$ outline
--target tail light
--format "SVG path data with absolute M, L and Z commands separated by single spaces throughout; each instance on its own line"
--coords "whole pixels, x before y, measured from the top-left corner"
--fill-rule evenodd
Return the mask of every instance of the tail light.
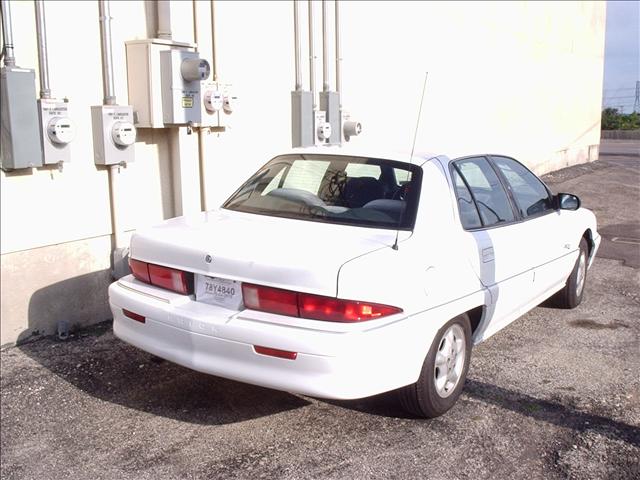
M 133 259 L 129 259 L 129 263 L 133 276 L 141 281 L 152 285 L 170 290 L 185 295 L 191 293 L 192 289 L 192 274 L 176 269 L 148 263 Z
M 380 318 L 402 312 L 400 308 L 368 302 L 346 300 L 297 292 L 269 287 L 243 283 L 242 287 L 245 307 L 255 310 L 290 316 L 319 320 L 348 323 L 365 321 Z

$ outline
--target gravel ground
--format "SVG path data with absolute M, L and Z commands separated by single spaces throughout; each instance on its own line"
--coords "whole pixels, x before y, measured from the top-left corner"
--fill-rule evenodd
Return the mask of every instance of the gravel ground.
M 640 146 L 617 147 L 596 163 L 566 169 L 546 177 L 553 190 L 575 192 L 598 216 L 606 241 L 588 277 L 584 304 L 571 312 L 541 306 L 474 349 L 467 384 L 458 404 L 444 416 L 434 420 L 415 419 L 403 414 L 389 394 L 359 401 L 330 402 L 269 390 L 197 373 L 152 357 L 115 339 L 108 322 L 75 334 L 65 342 L 52 337 L 1 351 L 1 478 L 6 479 L 46 479 L 275 478 L 282 479 L 315 478 L 550 479 L 640 479 L 640 294 L 639 245 L 611 240 L 640 238 Z

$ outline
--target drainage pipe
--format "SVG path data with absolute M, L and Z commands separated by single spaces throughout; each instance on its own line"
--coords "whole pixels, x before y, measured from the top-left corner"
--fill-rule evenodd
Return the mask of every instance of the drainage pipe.
M 40 99 L 51 99 L 51 92 L 49 84 L 49 71 L 47 45 L 47 39 L 46 22 L 44 1 L 40 0 L 35 0 L 36 22 L 38 49 L 39 72 L 40 86 Z
M 4 49 L 4 65 L 7 67 L 15 67 L 16 63 L 15 61 L 13 39 L 11 12 L 11 8 L 9 0 L 1 0 L 2 16 L 3 37 Z
M 328 27 L 327 22 L 328 8 L 328 4 L 326 0 L 322 0 L 322 30 L 323 52 L 323 91 L 326 92 L 330 91 L 330 86 L 328 68 Z
M 99 0 L 99 12 L 101 39 L 102 63 L 103 85 L 104 98 L 103 105 L 116 105 L 113 68 L 111 27 L 110 0 Z
M 300 67 L 301 61 L 300 40 L 299 11 L 298 0 L 293 0 L 294 14 L 294 38 L 295 60 L 295 91 L 302 91 L 302 76 Z
M 314 42 L 314 28 L 313 5 L 313 0 L 308 0 L 308 11 L 309 33 L 309 59 L 310 65 L 309 69 L 310 81 L 310 89 L 312 93 L 313 103 L 313 110 L 315 111 L 317 108 L 316 94 L 315 83 L 315 65 Z
M 341 82 L 341 61 L 342 63 L 341 49 L 340 32 L 341 34 L 339 15 L 339 0 L 335 0 L 335 62 L 336 60 L 335 69 L 336 91 L 338 95 L 340 106 L 340 111 L 342 111 Z

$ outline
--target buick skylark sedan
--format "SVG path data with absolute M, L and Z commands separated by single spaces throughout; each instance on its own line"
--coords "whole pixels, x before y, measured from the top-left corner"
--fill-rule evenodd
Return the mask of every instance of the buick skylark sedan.
M 451 159 L 446 156 L 386 156 L 356 155 L 329 148 L 276 156 L 259 170 L 217 210 L 173 219 L 131 237 L 131 274 L 110 285 L 109 294 L 117 337 L 154 355 L 198 371 L 248 383 L 321 398 L 356 399 L 397 389 L 400 403 L 413 414 L 426 417 L 439 416 L 452 407 L 463 389 L 473 344 L 481 342 L 548 298 L 559 306 L 572 309 L 582 302 L 587 274 L 600 242 L 593 213 L 581 207 L 577 197 L 568 193 L 552 194 L 545 184 L 518 161 L 503 155 L 477 155 Z

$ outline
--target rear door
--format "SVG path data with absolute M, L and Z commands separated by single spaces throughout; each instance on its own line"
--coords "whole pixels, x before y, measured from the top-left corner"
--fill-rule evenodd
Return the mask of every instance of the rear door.
M 483 284 L 489 289 L 491 296 L 491 303 L 486 313 L 484 322 L 476 336 L 476 341 L 486 338 L 518 317 L 522 308 L 526 305 L 532 294 L 533 278 L 533 263 L 524 246 L 528 241 L 526 232 L 522 230 L 519 220 L 519 216 L 497 172 L 486 157 L 471 157 L 458 160 L 452 163 L 452 177 L 456 192 L 460 218 L 471 263 Z

